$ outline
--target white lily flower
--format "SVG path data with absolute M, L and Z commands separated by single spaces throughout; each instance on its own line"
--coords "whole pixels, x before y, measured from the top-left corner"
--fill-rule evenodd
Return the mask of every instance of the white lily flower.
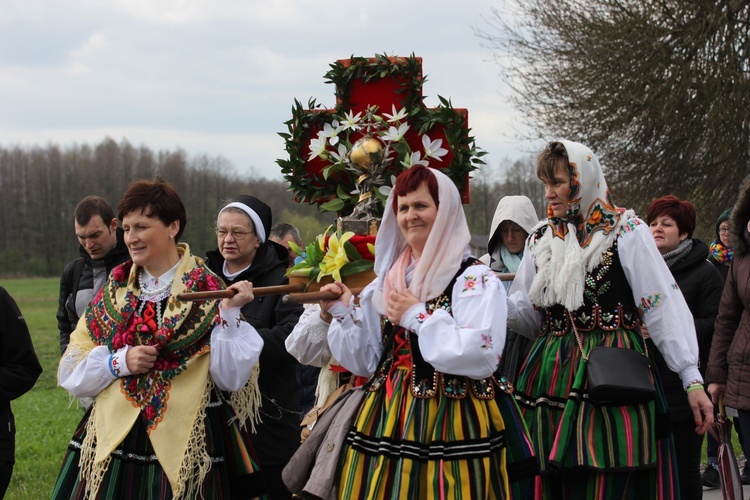
M 440 161 L 442 161 L 441 157 L 446 155 L 448 152 L 448 150 L 441 147 L 443 142 L 442 139 L 437 139 L 432 142 L 426 134 L 422 136 L 422 141 L 423 147 L 425 151 L 425 158 L 434 158 Z
M 348 151 L 344 144 L 338 144 L 338 151 L 331 151 L 330 153 L 331 157 L 335 160 L 335 163 L 339 163 L 343 162 Z
M 310 161 L 317 157 L 324 157 L 326 152 L 327 142 L 327 138 L 320 131 L 316 139 L 311 139 L 309 147 L 310 147 L 310 152 L 308 157 L 308 161 Z
M 319 136 L 327 137 L 330 138 L 330 143 L 332 146 L 338 143 L 339 140 L 338 135 L 341 130 L 338 120 L 334 120 L 331 125 L 328 123 L 324 124 L 323 132 L 319 132 Z
M 381 138 L 386 141 L 397 142 L 401 140 L 409 129 L 409 125 L 407 123 L 403 123 L 397 128 L 393 126 L 389 127 L 388 131 L 382 134 Z
M 413 166 L 418 165 L 429 166 L 427 161 L 421 159 L 421 151 L 417 151 L 412 153 L 407 157 L 406 157 L 405 161 L 399 162 L 406 168 L 410 168 Z
M 397 111 L 394 104 L 392 104 L 392 114 L 384 113 L 383 114 L 386 118 L 388 123 L 400 122 L 406 118 L 407 112 L 406 108 L 402 108 Z
M 355 115 L 351 112 L 345 112 L 345 119 L 341 123 L 342 130 L 347 130 L 355 131 L 359 129 L 358 123 L 362 117 L 362 112 L 360 112 Z

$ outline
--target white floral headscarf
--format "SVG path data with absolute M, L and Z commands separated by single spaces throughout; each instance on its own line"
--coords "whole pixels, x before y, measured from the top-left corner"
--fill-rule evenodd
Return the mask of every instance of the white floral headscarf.
M 466 220 L 459 193 L 453 181 L 437 169 L 429 168 L 438 181 L 438 192 L 439 204 L 435 220 L 408 288 L 410 292 L 423 302 L 436 297 L 444 291 L 460 268 L 463 258 L 471 239 L 471 235 Z M 376 248 L 374 270 L 378 278 L 377 288 L 374 294 L 373 303 L 379 313 L 384 315 L 383 289 L 386 276 L 408 245 L 398 225 L 397 218 L 392 208 L 393 198 L 395 194 L 393 189 L 385 204 L 384 214 L 375 244 Z
M 625 210 L 614 205 L 599 162 L 591 150 L 582 144 L 560 139 L 568 154 L 570 179 L 570 191 L 568 211 L 565 218 L 550 217 L 542 223 L 549 227 L 536 242 L 531 242 L 531 248 L 534 255 L 537 272 L 529 292 L 531 299 L 537 305 L 545 307 L 561 303 L 569 310 L 574 311 L 583 305 L 584 274 L 600 264 L 604 252 L 613 244 Z M 628 217 L 633 214 L 629 210 Z

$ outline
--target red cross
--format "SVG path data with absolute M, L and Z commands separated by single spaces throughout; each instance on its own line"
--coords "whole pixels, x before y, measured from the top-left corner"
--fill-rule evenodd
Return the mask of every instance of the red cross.
M 453 179 L 461 192 L 464 204 L 469 202 L 469 173 L 483 163 L 479 158 L 483 153 L 477 151 L 469 134 L 467 109 L 453 108 L 447 100 L 440 98 L 442 104 L 435 108 L 428 108 L 423 104 L 422 85 L 425 80 L 422 73 L 422 59 L 418 57 L 395 57 L 377 56 L 369 59 L 355 58 L 340 60 L 331 65 L 331 70 L 326 74 L 327 82 L 336 84 L 336 104 L 333 109 L 321 108 L 312 98 L 306 109 L 297 100 L 292 111 L 293 117 L 287 124 L 290 133 L 280 133 L 286 140 L 286 148 L 290 158 L 277 160 L 298 201 L 320 204 L 351 192 L 357 185 L 351 173 L 344 171 L 335 172 L 325 179 L 325 169 L 331 167 L 331 161 L 318 157 L 310 159 L 310 140 L 316 138 L 326 123 L 330 124 L 335 116 L 354 115 L 364 112 L 373 106 L 378 106 L 377 115 L 405 108 L 410 114 L 408 120 L 410 127 L 404 138 L 413 152 L 422 150 L 422 136 L 426 134 L 431 140 L 442 139 L 442 147 L 449 151 L 440 161 L 430 160 L 430 167 L 439 168 Z M 392 161 L 386 176 L 397 175 L 404 167 L 400 163 L 399 152 L 395 150 L 391 152 Z M 364 130 L 349 133 L 350 145 L 366 134 Z M 349 208 L 357 203 L 355 197 L 347 203 Z

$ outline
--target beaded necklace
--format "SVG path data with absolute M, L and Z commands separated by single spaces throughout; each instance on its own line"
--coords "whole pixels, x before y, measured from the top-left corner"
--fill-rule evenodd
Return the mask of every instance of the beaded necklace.
M 178 263 L 165 273 L 158 277 L 153 277 L 145 268 L 141 268 L 139 272 L 138 279 L 141 290 L 140 303 L 137 310 L 137 314 L 141 317 L 148 302 L 156 307 L 156 318 L 159 329 L 163 328 L 162 317 L 162 303 L 170 294 L 172 285 L 177 267 L 179 264 L 179 260 Z

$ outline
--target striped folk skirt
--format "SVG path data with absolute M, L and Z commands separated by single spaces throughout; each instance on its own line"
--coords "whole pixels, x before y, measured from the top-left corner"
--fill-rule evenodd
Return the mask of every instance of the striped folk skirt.
M 542 472 L 536 493 L 544 498 L 567 499 L 629 499 L 638 500 L 679 498 L 673 440 L 669 428 L 666 402 L 656 371 L 652 369 L 657 389 L 656 399 L 647 403 L 627 406 L 601 403 L 589 399 L 586 388 L 586 365 L 575 337 L 572 333 L 560 336 L 546 336 L 537 338 L 519 377 L 515 396 L 527 424 Z M 643 344 L 637 331 L 620 329 L 607 332 L 596 330 L 581 336 L 585 352 L 598 345 L 626 347 L 643 352 Z
M 247 431 L 232 419 L 234 412 L 229 403 L 215 389 L 211 401 L 206 409 L 205 423 L 207 452 L 211 458 L 211 468 L 200 488 L 200 497 L 206 499 L 242 499 L 263 498 L 265 488 Z M 123 441 L 111 455 L 111 461 L 95 499 L 161 500 L 172 498 L 172 490 L 168 479 L 160 465 L 151 445 L 143 421 L 139 418 Z M 85 499 L 86 484 L 80 475 L 79 463 L 81 445 L 85 437 L 90 411 L 85 414 L 69 444 L 52 495 L 52 499 Z
M 462 399 L 445 397 L 440 389 L 432 398 L 415 398 L 409 386 L 411 369 L 400 366 L 392 371 L 388 382 L 376 390 L 367 392 L 352 429 L 348 434 L 339 462 L 339 498 L 354 499 L 406 498 L 453 499 L 484 499 L 533 498 L 536 463 L 521 415 L 512 397 L 496 388 L 495 399 L 478 399 L 471 391 Z

